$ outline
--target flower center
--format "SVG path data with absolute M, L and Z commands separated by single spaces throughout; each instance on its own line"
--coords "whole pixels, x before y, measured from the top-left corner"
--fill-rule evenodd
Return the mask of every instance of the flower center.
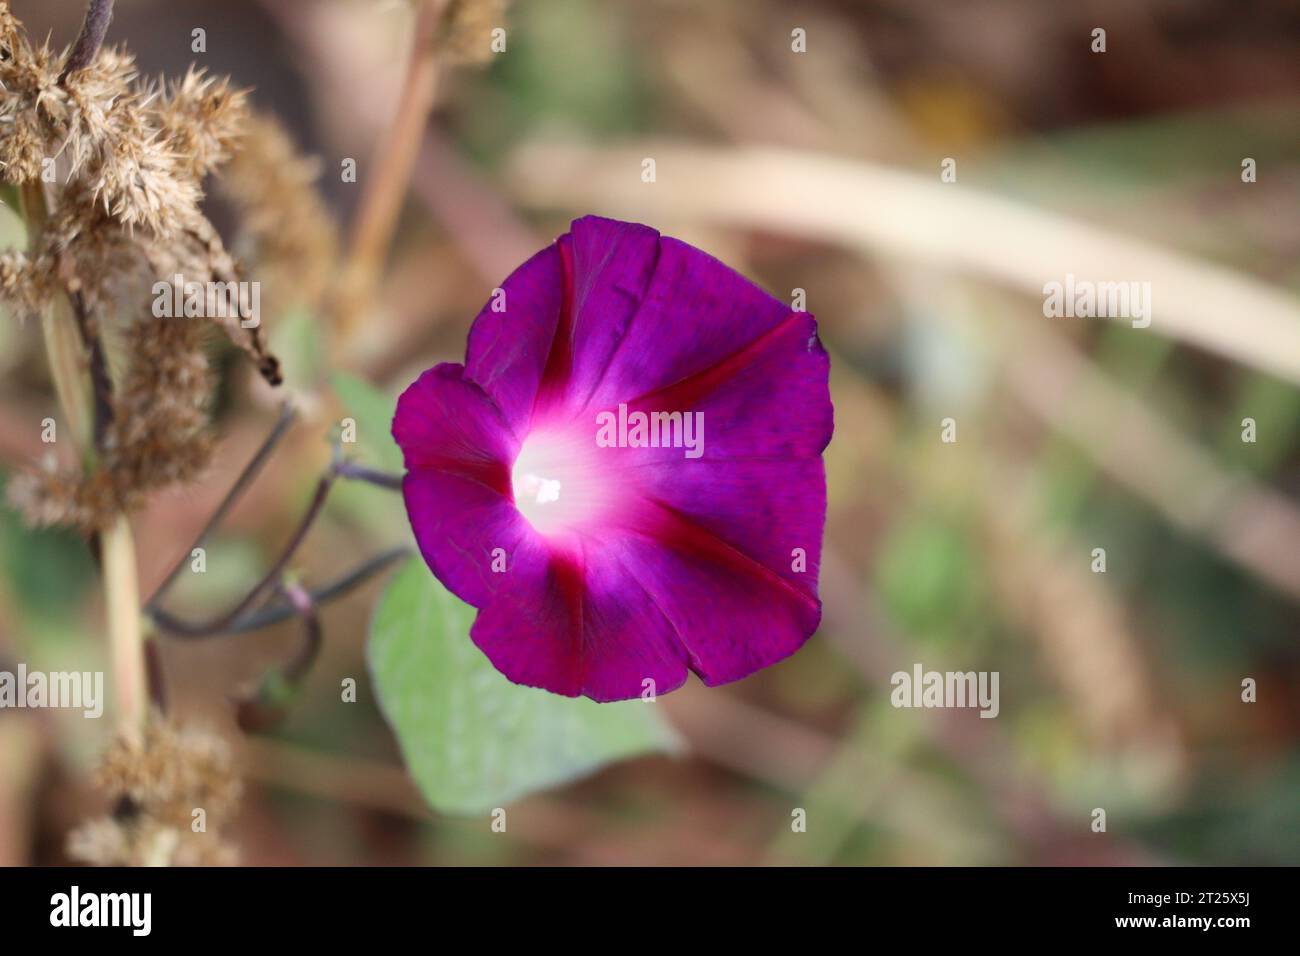
M 591 432 L 551 430 L 535 432 L 525 440 L 512 469 L 512 487 L 515 505 L 520 512 L 540 534 L 550 535 L 588 525 L 605 513 L 612 500 L 612 486 L 603 472 Z
M 560 481 L 542 477 L 530 472 L 525 472 L 521 477 L 516 479 L 516 496 L 522 495 L 526 502 L 531 502 L 535 498 L 535 504 L 540 505 L 559 501 L 560 493 L 562 486 Z

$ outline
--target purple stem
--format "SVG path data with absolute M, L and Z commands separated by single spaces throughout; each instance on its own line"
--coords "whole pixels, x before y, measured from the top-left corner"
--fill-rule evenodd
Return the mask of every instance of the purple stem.
M 92 63 L 104 40 L 112 17 L 114 0 L 90 0 L 81 30 L 69 55 L 59 79 L 61 85 L 71 73 L 88 67 Z

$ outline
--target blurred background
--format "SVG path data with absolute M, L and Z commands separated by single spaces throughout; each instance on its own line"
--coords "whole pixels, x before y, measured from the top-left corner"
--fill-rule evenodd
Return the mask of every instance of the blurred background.
M 209 642 L 160 642 L 173 712 L 230 740 L 246 789 L 230 838 L 246 864 L 1300 864 L 1300 7 L 1290 0 L 943 1 L 526 0 L 506 10 L 507 52 L 441 74 L 379 294 L 347 337 L 319 310 L 283 309 L 265 320 L 303 418 L 209 547 L 209 573 L 185 579 L 169 603 L 195 616 L 215 613 L 245 592 L 290 535 L 328 458 L 338 370 L 394 395 L 431 363 L 462 360 L 468 323 L 510 270 L 586 212 L 638 220 L 706 249 L 786 301 L 802 289 L 831 356 L 836 435 L 826 454 L 830 495 L 820 632 L 794 657 L 735 685 L 706 690 L 695 680 L 657 704 L 686 744 L 683 754 L 637 758 L 511 805 L 509 832 L 427 810 L 370 693 L 363 648 L 379 579 L 324 609 L 325 649 L 287 720 L 269 733 L 241 734 L 229 698 L 296 646 L 292 624 Z M 397 110 L 413 31 L 410 4 L 377 0 L 119 0 L 108 42 L 128 44 L 146 74 L 180 75 L 191 61 L 235 78 L 318 164 L 327 218 L 345 238 L 379 142 Z M 87 543 L 72 533 L 28 530 L 7 507 L 0 515 L 0 659 L 48 669 L 90 669 L 101 650 L 102 601 Z M 64 863 L 67 831 L 103 807 L 88 775 L 112 725 L 48 711 L 0 713 L 0 864 Z M 175 564 L 274 422 L 277 399 L 232 363 L 215 412 L 221 446 L 203 482 L 158 496 L 133 521 L 145 594 Z M 295 565 L 303 580 L 322 582 L 409 535 L 399 501 L 374 488 L 338 487 Z M 0 469 L 7 475 L 40 457 L 39 420 L 55 406 L 35 326 L 0 323 Z M 1000 672 L 1001 714 L 892 708 L 889 675 L 924 668 Z M 1153 324 L 1044 316 L 1042 285 L 1065 276 L 1152 283 Z M 71 43 L 84 8 L 72 0 L 12 2 L 31 35 Z M 338 707 L 338 685 L 356 677 L 359 705 Z M 22 225 L 3 211 L 5 244 L 22 243 Z M 209 206 L 218 227 L 231 223 L 215 188 Z M 791 832 L 792 809 L 807 809 L 808 832 Z M 193 28 L 206 29 L 206 53 L 191 52 Z M 1107 810 L 1107 832 L 1092 832 L 1093 808 Z M 957 442 L 940 441 L 943 419 L 956 421 Z M 1242 702 L 1243 679 L 1257 681 L 1258 701 Z M 656 182 L 642 182 L 642 159 L 655 159 Z M 339 172 L 353 158 L 359 183 Z

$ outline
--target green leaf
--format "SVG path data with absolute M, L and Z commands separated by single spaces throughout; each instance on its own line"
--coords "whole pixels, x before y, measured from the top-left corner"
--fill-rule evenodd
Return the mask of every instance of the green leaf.
M 396 398 L 388 396 L 368 383 L 354 376 L 336 372 L 331 378 L 331 383 L 345 410 L 345 416 L 355 419 L 357 444 L 362 451 L 362 458 L 369 466 L 393 472 L 402 472 L 404 468 L 403 456 L 391 434 L 391 427 L 396 404 Z
M 585 698 L 572 699 L 512 683 L 497 671 L 467 636 L 476 611 L 448 592 L 419 560 L 408 562 L 389 585 L 373 617 L 367 657 L 380 706 L 399 741 L 409 769 L 429 803 L 441 812 L 470 814 L 486 812 L 532 792 L 579 778 L 610 762 L 649 752 L 678 749 L 677 739 L 655 714 L 656 705 L 639 700 L 600 704 Z

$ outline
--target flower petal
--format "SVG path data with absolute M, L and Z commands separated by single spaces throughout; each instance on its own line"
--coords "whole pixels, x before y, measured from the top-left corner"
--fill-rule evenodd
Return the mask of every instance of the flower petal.
M 573 222 L 570 232 L 515 271 L 504 283 L 504 312 L 485 305 L 471 329 L 466 365 L 467 375 L 494 399 L 517 435 L 523 436 L 539 416 L 548 419 L 577 415 L 590 407 L 608 407 L 694 380 L 695 393 L 767 351 L 766 338 L 782 332 L 793 334 L 806 325 L 790 308 L 706 253 L 645 226 L 586 216 Z
M 642 538 L 630 562 L 638 583 L 670 621 L 681 645 L 689 655 L 689 666 L 709 686 L 737 680 L 795 653 L 817 628 L 822 610 L 818 600 L 691 522 L 684 522 L 667 548 L 661 542 Z
M 581 252 L 586 247 L 604 248 L 629 227 L 625 224 L 589 217 L 573 223 L 575 286 L 591 286 L 583 304 L 591 316 L 580 313 L 577 328 L 600 326 L 602 334 L 586 333 L 578 341 L 573 388 L 579 407 L 607 407 L 632 400 L 687 380 L 742 353 L 792 315 L 791 310 L 735 271 L 700 250 L 672 238 L 658 237 L 653 246 L 642 232 L 631 250 L 625 242 L 615 260 Z M 600 315 L 613 316 L 614 320 L 601 322 Z
M 818 340 L 815 319 L 807 313 L 789 313 L 783 320 L 753 342 L 716 363 L 662 389 L 622 401 L 630 412 L 695 412 L 702 427 L 695 432 L 701 455 L 681 464 L 687 468 L 699 461 L 743 459 L 794 459 L 820 457 L 833 432 L 833 411 L 829 394 L 829 358 Z M 683 447 L 601 449 L 613 460 L 612 467 L 638 466 L 651 461 L 667 463 L 683 459 Z M 600 411 L 618 412 L 615 405 L 591 412 L 592 428 Z
M 404 500 L 421 553 L 431 569 L 454 594 L 479 607 L 488 600 L 501 578 L 491 570 L 493 551 L 498 547 L 509 553 L 529 528 L 513 504 L 509 467 L 517 452 L 517 444 L 497 409 L 478 386 L 464 379 L 462 366 L 442 363 L 427 371 L 399 397 L 392 432 L 403 452 L 408 471 L 403 481 Z
M 564 271 L 558 245 L 553 244 L 535 255 L 512 273 L 501 286 L 501 297 L 495 294 L 475 319 L 469 335 L 465 367 L 467 377 L 481 386 L 498 407 L 516 435 L 526 435 L 564 302 Z
M 819 457 L 793 460 L 768 459 L 684 461 L 654 465 L 654 478 L 643 483 L 645 500 L 686 520 L 815 600 L 826 513 L 825 467 Z M 634 518 L 643 532 L 655 537 L 667 527 L 670 541 L 672 530 L 661 521 L 648 527 L 640 516 Z
M 686 657 L 671 625 L 636 579 L 627 561 L 631 553 L 628 539 L 568 541 L 561 546 L 532 534 L 512 556 L 506 583 L 477 617 L 470 636 L 504 675 L 516 683 L 539 687 L 567 696 L 585 695 L 600 702 L 638 697 L 648 685 L 657 695 L 678 688 L 687 677 Z
M 480 612 L 470 633 L 473 640 L 510 680 L 568 696 L 585 695 L 601 702 L 640 696 L 648 685 L 659 695 L 683 684 L 689 667 L 709 686 L 737 680 L 794 653 L 815 630 L 820 619 L 820 602 L 802 588 L 727 544 L 703 526 L 666 509 L 656 535 L 614 534 L 559 546 L 537 535 L 526 537 L 513 555 L 506 582 Z
M 490 601 L 505 579 L 496 567 L 509 564 L 509 556 L 519 550 L 520 542 L 533 532 L 510 498 L 478 481 L 438 470 L 423 469 L 407 473 L 403 481 L 403 493 L 407 510 L 423 558 L 434 573 L 453 594 L 475 607 L 482 607 Z
M 509 468 L 518 452 L 519 444 L 500 413 L 479 386 L 465 378 L 463 366 L 453 363 L 441 363 L 426 371 L 399 397 L 392 425 L 392 435 L 403 452 L 407 470 L 430 468 L 463 475 L 509 494 Z

